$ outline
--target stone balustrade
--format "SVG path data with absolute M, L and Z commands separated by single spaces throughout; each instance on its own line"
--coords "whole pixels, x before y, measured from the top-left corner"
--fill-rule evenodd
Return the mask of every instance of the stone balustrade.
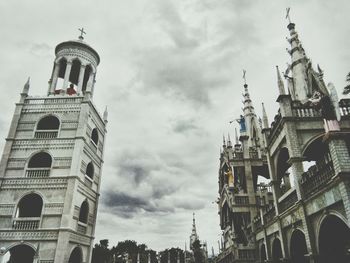
M 27 168 L 25 176 L 29 178 L 38 178 L 49 177 L 51 169 L 45 168 Z
M 263 215 L 264 221 L 265 224 L 271 222 L 276 215 L 276 211 L 274 206 L 270 206 L 272 207 L 269 207 L 265 214 Z
M 16 230 L 34 230 L 39 228 L 40 218 L 41 217 L 23 217 L 21 218 L 15 218 L 13 221 L 12 228 Z
M 237 205 L 247 205 L 249 204 L 249 200 L 248 196 L 236 196 L 238 195 L 234 196 L 234 203 Z
M 285 211 L 289 208 L 293 206 L 298 200 L 297 194 L 295 189 L 287 196 L 280 201 L 279 204 L 280 211 L 281 213 Z
M 332 161 L 322 165 L 314 165 L 309 168 L 308 171 L 303 173 L 301 182 L 304 193 L 307 196 L 319 190 L 333 177 L 335 173 Z
M 58 134 L 58 130 L 39 130 L 35 131 L 34 137 L 37 139 L 50 139 L 57 138 Z

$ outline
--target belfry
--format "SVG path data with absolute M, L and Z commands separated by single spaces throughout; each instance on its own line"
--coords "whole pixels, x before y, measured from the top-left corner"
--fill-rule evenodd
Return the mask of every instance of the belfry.
M 30 81 L 25 84 L 19 101 L 16 105 L 0 164 L 0 262 L 43 263 L 57 263 L 66 262 L 75 263 L 90 262 L 95 229 L 107 121 L 107 110 L 102 116 L 97 110 L 92 101 L 94 92 L 96 72 L 100 61 L 98 53 L 84 41 L 82 28 L 80 39 L 63 42 L 56 46 L 54 65 L 47 92 L 44 96 L 29 96 Z

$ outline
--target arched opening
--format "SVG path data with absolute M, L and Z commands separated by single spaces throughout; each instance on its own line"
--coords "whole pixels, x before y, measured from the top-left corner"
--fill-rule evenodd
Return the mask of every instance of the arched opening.
M 16 217 L 40 217 L 41 215 L 43 203 L 42 198 L 38 194 L 32 193 L 25 196 L 19 201 L 17 210 Z
M 58 132 L 60 124 L 60 122 L 58 118 L 52 115 L 51 115 L 43 117 L 39 120 L 35 133 L 35 138 L 41 139 L 45 138 L 46 139 L 56 138 L 58 136 Z
M 62 58 L 59 62 L 59 70 L 57 82 L 55 89 L 55 94 L 59 94 L 61 90 L 60 88 L 57 87 L 62 87 L 63 85 L 65 74 L 66 69 L 67 65 L 67 60 L 64 58 Z
M 319 233 L 319 248 L 320 262 L 323 263 L 335 262 L 340 263 L 346 263 L 350 261 L 350 228 L 338 217 L 334 215 L 328 215 L 322 222 Z
M 22 230 L 33 230 L 38 228 L 39 226 L 41 214 L 42 213 L 43 201 L 41 197 L 38 194 L 32 193 L 25 196 L 19 201 L 16 212 L 16 216 L 13 220 L 13 229 Z
M 45 152 L 39 152 L 31 157 L 31 159 L 29 160 L 26 172 L 26 177 L 38 178 L 39 177 L 45 177 L 49 176 L 52 164 L 52 159 L 51 155 Z
M 70 257 L 69 258 L 68 263 L 81 263 L 82 261 L 82 255 L 81 248 L 77 247 L 75 247 L 71 253 Z
M 277 158 L 277 179 L 279 183 L 280 196 L 287 192 L 290 189 L 294 186 L 294 175 L 292 171 L 291 166 L 288 162 L 289 158 L 290 158 L 288 149 L 284 147 L 284 148 L 281 149 Z
M 94 173 L 94 167 L 92 163 L 93 162 L 89 162 L 89 164 L 87 166 L 86 171 L 86 175 L 91 179 L 93 179 Z
M 79 222 L 81 222 L 85 224 L 87 224 L 89 210 L 89 206 L 87 200 L 85 200 L 82 204 L 80 208 L 79 217 Z
M 52 115 L 48 116 L 46 116 L 40 119 L 37 125 L 37 130 L 58 130 L 59 128 L 60 122 L 58 118 Z
M 31 157 L 28 164 L 28 168 L 51 168 L 52 163 L 52 159 L 51 155 L 45 152 L 39 152 Z
M 92 131 L 91 135 L 91 139 L 97 147 L 98 144 L 99 137 L 98 133 L 97 128 L 94 128 Z
M 72 62 L 71 72 L 70 73 L 69 78 L 69 82 L 74 85 L 74 89 L 76 90 L 78 85 L 80 71 L 81 65 L 81 63 L 79 59 L 74 59 Z
M 277 238 L 275 238 L 272 245 L 272 258 L 273 262 L 282 262 L 283 256 L 281 244 L 280 240 Z
M 330 178 L 334 175 L 334 169 L 333 164 L 329 150 L 327 144 L 322 141 L 323 136 L 320 136 L 311 143 L 305 150 L 303 154 L 305 160 L 303 163 L 305 172 L 302 174 L 301 183 L 306 196 L 318 191 L 322 186 L 328 182 Z
M 308 253 L 305 236 L 303 232 L 299 230 L 295 230 L 292 234 L 290 244 L 290 249 L 291 263 L 308 263 L 309 261 L 307 257 L 306 256 Z
M 267 261 L 266 249 L 265 244 L 262 244 L 260 250 L 260 261 L 261 263 L 265 263 L 266 259 Z
M 9 250 L 9 257 L 8 261 L 6 258 L 7 254 L 5 256 L 5 261 L 3 262 L 12 263 L 33 263 L 35 254 L 35 250 L 31 247 L 27 245 L 23 244 L 22 245 L 18 245 L 13 247 Z
M 84 77 L 83 80 L 82 91 L 85 92 L 87 87 L 88 81 L 90 77 L 90 76 L 92 73 L 92 67 L 89 65 L 87 65 L 85 69 Z

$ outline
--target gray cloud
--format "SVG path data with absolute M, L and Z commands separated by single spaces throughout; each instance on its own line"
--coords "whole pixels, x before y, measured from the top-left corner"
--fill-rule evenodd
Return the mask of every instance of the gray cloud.
M 52 47 L 45 43 L 33 43 L 30 48 L 30 52 L 34 55 L 39 57 L 46 56 L 51 56 L 53 47 Z
M 177 133 L 186 133 L 190 131 L 197 130 L 199 130 L 199 128 L 196 124 L 195 120 L 193 119 L 180 119 L 175 121 L 174 121 L 172 126 L 172 130 Z

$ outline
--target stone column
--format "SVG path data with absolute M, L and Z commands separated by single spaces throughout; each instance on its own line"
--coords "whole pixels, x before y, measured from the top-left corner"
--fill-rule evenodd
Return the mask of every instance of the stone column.
M 54 68 L 52 76 L 50 88 L 48 92 L 50 94 L 54 94 L 55 89 L 57 84 L 58 76 L 60 68 L 60 64 L 59 62 L 55 62 L 54 64 Z
M 84 79 L 85 69 L 86 69 L 86 65 L 81 65 L 79 75 L 78 82 L 77 93 L 79 94 L 82 90 L 83 83 Z
M 68 88 L 68 84 L 71 71 L 72 63 L 72 61 L 67 61 L 67 64 L 65 72 L 64 81 L 62 89 L 64 90 Z

